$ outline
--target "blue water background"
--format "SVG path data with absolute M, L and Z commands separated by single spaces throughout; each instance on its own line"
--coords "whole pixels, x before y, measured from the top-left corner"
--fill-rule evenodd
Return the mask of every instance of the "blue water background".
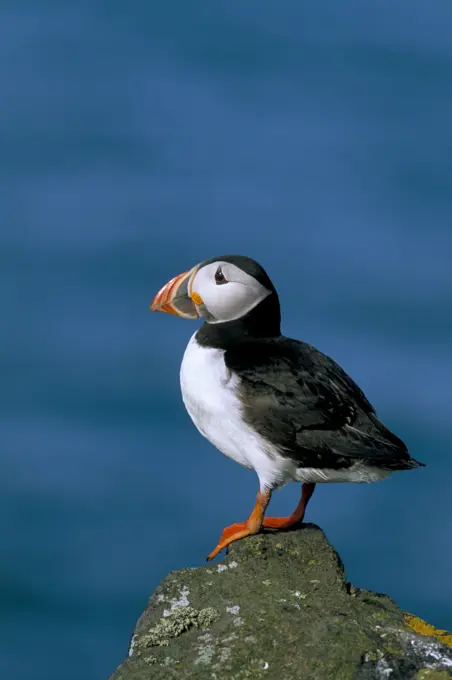
M 181 403 L 178 380 L 181 355 L 196 325 L 171 316 L 148 314 L 148 305 L 157 289 L 174 275 L 213 255 L 234 252 L 250 255 L 265 265 L 281 295 L 284 333 L 313 343 L 340 362 L 364 389 L 380 414 L 428 467 L 372 486 L 334 485 L 318 488 L 307 518 L 321 525 L 344 559 L 349 579 L 358 585 L 389 593 L 401 606 L 452 630 L 451 371 L 452 321 L 452 5 L 449 0 L 270 2 L 213 3 L 209 0 L 169 2 L 7 1 L 0 6 L 0 293 L 1 297 L 0 674 L 9 680 L 106 679 L 126 654 L 133 626 L 154 587 L 170 570 L 202 564 L 224 525 L 247 517 L 257 488 L 255 476 L 223 457 L 196 433 Z M 273 498 L 274 513 L 290 512 L 299 492 L 292 484 Z

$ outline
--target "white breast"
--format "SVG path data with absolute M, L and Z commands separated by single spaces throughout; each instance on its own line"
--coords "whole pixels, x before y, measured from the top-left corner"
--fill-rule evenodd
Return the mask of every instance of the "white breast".
M 290 459 L 284 458 L 266 441 L 244 423 L 241 416 L 241 404 L 235 393 L 237 378 L 229 372 L 224 363 L 224 351 L 200 346 L 195 339 L 196 332 L 192 337 L 186 349 L 181 366 L 180 378 L 183 401 L 189 414 L 199 431 L 220 451 L 242 465 L 255 470 L 259 478 L 261 489 L 280 486 L 291 479 L 297 479 L 297 468 Z

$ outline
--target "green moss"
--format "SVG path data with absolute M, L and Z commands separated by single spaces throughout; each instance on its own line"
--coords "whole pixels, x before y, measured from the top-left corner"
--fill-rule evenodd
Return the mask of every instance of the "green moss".
M 449 680 L 452 676 L 446 671 L 442 671 L 430 668 L 426 668 L 419 671 L 416 676 L 416 680 Z
M 171 639 L 179 636 L 190 629 L 193 626 L 204 629 L 208 627 L 218 619 L 219 615 L 217 611 L 211 607 L 197 610 L 189 605 L 184 607 L 178 607 L 171 611 L 168 616 L 163 618 L 152 628 L 145 634 L 139 637 L 136 642 L 136 647 L 164 646 L 168 646 Z
M 385 643 L 384 646 L 385 652 L 390 656 L 394 657 L 403 658 L 404 654 L 404 650 L 402 646 L 391 640 Z
M 264 555 L 266 551 L 266 543 L 264 535 L 257 535 L 245 539 L 246 545 L 246 549 L 249 555 L 253 557 L 260 557 Z

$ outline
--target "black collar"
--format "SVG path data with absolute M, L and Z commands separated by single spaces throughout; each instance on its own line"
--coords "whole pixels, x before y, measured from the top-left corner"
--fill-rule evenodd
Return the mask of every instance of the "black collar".
M 280 337 L 281 333 L 280 326 L 280 308 L 278 294 L 274 291 L 258 305 L 242 318 L 232 321 L 214 324 L 204 323 L 196 334 L 196 339 L 199 345 L 206 347 L 221 349 L 226 349 L 231 346 L 249 338 L 269 338 Z

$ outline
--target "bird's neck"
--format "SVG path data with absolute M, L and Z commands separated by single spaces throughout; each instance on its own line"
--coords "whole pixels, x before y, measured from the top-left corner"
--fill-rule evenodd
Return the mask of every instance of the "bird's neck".
M 280 337 L 281 333 L 280 324 L 280 308 L 278 295 L 274 292 L 247 314 L 237 320 L 213 324 L 205 322 L 198 331 L 196 335 L 197 342 L 202 346 L 221 349 L 226 349 L 233 344 L 250 338 L 254 339 Z

